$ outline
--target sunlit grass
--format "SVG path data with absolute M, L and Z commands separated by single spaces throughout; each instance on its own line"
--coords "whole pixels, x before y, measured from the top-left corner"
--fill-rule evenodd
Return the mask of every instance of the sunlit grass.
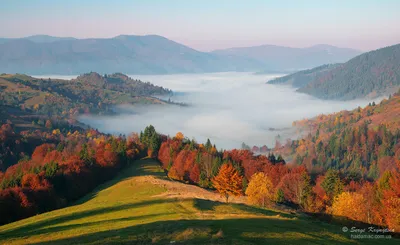
M 214 244 L 324 244 L 358 244 L 365 243 L 376 244 L 380 243 L 384 244 L 395 243 L 395 240 L 385 240 L 363 241 L 352 240 L 341 231 L 341 227 L 331 225 L 314 220 L 276 211 L 252 207 L 241 204 L 229 204 L 200 199 L 169 199 L 159 195 L 167 191 L 164 186 L 156 185 L 144 177 L 150 175 L 165 179 L 164 173 L 156 161 L 145 159 L 136 162 L 128 168 L 117 178 L 105 184 L 70 207 L 39 215 L 0 227 L 0 244 L 140 244 Z

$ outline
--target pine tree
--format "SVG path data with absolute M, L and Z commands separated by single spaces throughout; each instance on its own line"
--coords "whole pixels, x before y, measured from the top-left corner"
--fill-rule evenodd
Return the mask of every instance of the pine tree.
M 278 189 L 278 191 L 276 193 L 275 201 L 278 203 L 283 203 L 285 200 L 284 193 L 282 189 Z
M 321 184 L 322 188 L 324 189 L 331 201 L 338 195 L 343 191 L 343 184 L 340 178 L 339 173 L 337 170 L 329 169 L 326 173 L 325 177 L 322 183 Z
M 302 181 L 301 185 L 302 191 L 301 189 L 300 203 L 299 203 L 302 208 L 306 210 L 307 210 L 311 203 L 309 203 L 310 199 L 310 197 L 313 193 L 312 190 L 311 179 L 309 175 L 306 172 L 302 174 Z
M 213 162 L 212 171 L 212 176 L 216 176 L 218 173 L 222 164 L 222 159 L 220 157 L 216 157 Z
M 208 153 L 211 149 L 212 147 L 212 145 L 210 139 L 207 139 L 207 141 L 205 145 L 205 148 Z

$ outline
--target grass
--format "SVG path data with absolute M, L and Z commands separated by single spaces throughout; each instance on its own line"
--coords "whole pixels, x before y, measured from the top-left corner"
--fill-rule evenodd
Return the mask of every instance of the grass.
M 115 179 L 101 186 L 85 197 L 69 207 L 39 215 L 0 227 L 0 244 L 171 244 L 322 244 L 387 244 L 399 242 L 393 239 L 359 240 L 353 240 L 349 238 L 349 234 L 341 231 L 341 227 L 328 224 L 309 218 L 266 209 L 261 209 L 241 204 L 229 204 L 197 198 L 168 198 L 164 195 L 167 190 L 165 186 L 152 182 L 153 177 L 167 180 L 157 162 L 151 159 L 143 159 L 135 162 Z

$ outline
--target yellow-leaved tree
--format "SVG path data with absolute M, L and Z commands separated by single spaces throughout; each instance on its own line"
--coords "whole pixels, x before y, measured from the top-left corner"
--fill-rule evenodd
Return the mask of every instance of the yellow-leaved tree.
M 248 185 L 245 193 L 248 197 L 249 202 L 256 205 L 260 205 L 264 207 L 272 201 L 274 200 L 274 190 L 273 185 L 271 181 L 268 176 L 266 176 L 263 172 L 260 172 L 256 173 L 252 176 Z
M 354 220 L 365 222 L 367 222 L 368 218 L 368 209 L 367 211 L 364 205 L 366 201 L 363 196 L 363 195 L 358 193 L 352 192 L 343 192 L 335 198 L 331 208 L 327 211 L 331 211 L 332 215 L 344 217 Z
M 229 198 L 229 196 L 240 196 L 242 193 L 242 179 L 243 179 L 239 172 L 233 167 L 233 165 L 229 163 L 230 164 L 223 164 L 220 169 L 218 175 L 213 178 L 212 181 L 213 185 L 221 195 L 222 195 L 226 198 L 226 202 L 228 202 Z
M 175 134 L 177 135 L 174 137 L 178 140 L 183 140 L 184 138 L 184 137 L 183 133 L 179 132 Z

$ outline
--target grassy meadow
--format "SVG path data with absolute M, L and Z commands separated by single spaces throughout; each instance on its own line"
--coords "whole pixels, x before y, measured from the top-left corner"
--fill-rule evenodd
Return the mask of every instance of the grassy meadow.
M 225 203 L 208 199 L 185 197 L 179 197 L 180 191 L 185 184 L 174 182 L 172 188 L 157 162 L 151 159 L 142 159 L 127 167 L 117 178 L 99 187 L 93 192 L 69 207 L 42 214 L 0 227 L 0 244 L 180 244 L 392 244 L 398 244 L 398 240 L 390 239 L 373 239 L 351 240 L 348 233 L 342 232 L 342 227 L 324 223 L 308 217 L 271 210 L 257 208 L 238 203 Z

